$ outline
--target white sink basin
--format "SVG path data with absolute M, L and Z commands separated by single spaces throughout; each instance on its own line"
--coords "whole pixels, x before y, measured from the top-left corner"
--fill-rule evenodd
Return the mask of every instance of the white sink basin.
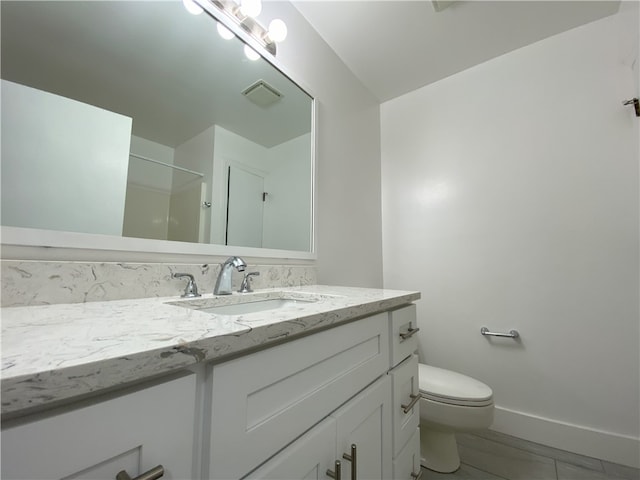
M 239 315 L 298 307 L 316 302 L 323 297 L 320 295 L 312 295 L 297 293 L 280 292 L 265 294 L 234 295 L 222 297 L 202 298 L 193 300 L 170 302 L 166 302 L 171 305 L 197 310 L 203 312 L 220 315 Z
M 223 315 L 239 315 L 265 311 L 289 307 L 313 302 L 315 300 L 304 300 L 294 299 L 278 298 L 276 299 L 270 299 L 254 301 L 249 302 L 215 306 L 203 308 L 199 308 L 198 310 L 204 312 Z

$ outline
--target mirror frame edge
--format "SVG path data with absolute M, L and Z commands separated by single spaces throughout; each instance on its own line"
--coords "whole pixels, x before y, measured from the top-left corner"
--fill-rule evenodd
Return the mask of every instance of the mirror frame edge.
M 310 251 L 299 251 L 185 242 L 62 231 L 5 226 L 0 225 L 0 260 L 53 261 L 95 261 L 106 262 L 121 261 L 155 263 L 164 263 L 170 261 L 189 263 L 220 256 L 240 255 L 248 258 L 301 261 L 305 263 L 317 261 L 316 242 L 316 183 L 317 133 L 318 117 L 317 98 L 304 83 L 294 79 L 288 68 L 284 67 L 276 58 L 246 32 L 237 25 L 208 0 L 199 3 L 214 20 L 223 24 L 245 43 L 258 52 L 264 60 L 268 62 L 308 95 L 311 100 L 311 187 Z
M 316 252 L 284 250 L 211 244 L 205 244 L 126 237 L 17 227 L 1 226 L 0 230 L 2 251 L 1 260 L 46 260 L 51 261 L 57 258 L 53 249 L 60 249 L 70 251 L 61 260 L 95 261 L 110 262 L 125 260 L 135 262 L 164 263 L 170 258 L 179 258 L 181 263 L 202 263 L 197 259 L 205 259 L 215 256 L 227 257 L 233 255 L 239 255 L 248 257 L 299 260 L 317 260 Z M 78 251 L 78 257 L 72 256 L 74 251 Z

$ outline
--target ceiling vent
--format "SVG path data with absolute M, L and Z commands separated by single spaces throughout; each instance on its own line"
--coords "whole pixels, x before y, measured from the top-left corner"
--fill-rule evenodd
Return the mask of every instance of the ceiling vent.
M 435 12 L 439 12 L 445 9 L 453 4 L 457 0 L 432 0 L 432 4 L 435 11 Z
M 242 94 L 253 103 L 262 107 L 267 107 L 275 103 L 281 99 L 283 95 L 272 86 L 268 84 L 263 80 L 259 80 L 242 91 Z

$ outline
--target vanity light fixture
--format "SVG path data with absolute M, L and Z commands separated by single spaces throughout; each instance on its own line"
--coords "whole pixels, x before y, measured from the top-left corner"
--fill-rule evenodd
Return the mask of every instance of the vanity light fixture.
M 287 32 L 287 28 L 285 22 L 279 19 L 275 19 L 270 22 L 268 29 L 259 23 L 254 17 L 258 15 L 262 9 L 261 0 L 243 0 L 239 3 L 233 0 L 196 0 L 201 3 L 208 2 L 214 6 L 237 24 L 271 54 L 276 56 L 276 42 L 281 42 L 286 38 Z M 245 53 L 250 59 L 254 59 L 256 52 L 251 47 L 245 49 Z M 182 0 L 185 2 L 195 2 L 195 0 Z M 229 38 L 221 34 L 225 38 Z M 251 49 L 251 53 L 247 52 Z
M 248 45 L 244 45 L 244 51 L 245 55 L 249 60 L 254 61 L 259 59 L 260 55 Z
M 217 30 L 219 34 L 223 39 L 228 40 L 232 39 L 236 35 L 232 32 L 225 26 L 219 22 L 217 22 Z
M 240 11 L 243 15 L 256 18 L 261 12 L 262 10 L 262 4 L 261 0 L 241 0 L 240 5 Z
M 194 15 L 198 15 L 204 12 L 203 8 L 192 0 L 182 0 L 184 6 L 186 10 L 190 13 Z
M 287 29 L 286 25 L 284 21 L 280 19 L 274 19 L 269 23 L 268 34 L 269 38 L 275 42 L 280 42 L 284 41 L 287 35 Z

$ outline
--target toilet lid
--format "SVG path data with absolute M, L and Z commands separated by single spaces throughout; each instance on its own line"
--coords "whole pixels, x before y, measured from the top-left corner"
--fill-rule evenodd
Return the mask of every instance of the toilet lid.
M 493 401 L 492 396 L 493 392 L 487 385 L 477 380 L 459 373 L 423 364 L 419 364 L 419 388 L 421 395 L 425 398 L 432 400 L 450 404 L 468 406 L 483 406 L 491 404 Z

